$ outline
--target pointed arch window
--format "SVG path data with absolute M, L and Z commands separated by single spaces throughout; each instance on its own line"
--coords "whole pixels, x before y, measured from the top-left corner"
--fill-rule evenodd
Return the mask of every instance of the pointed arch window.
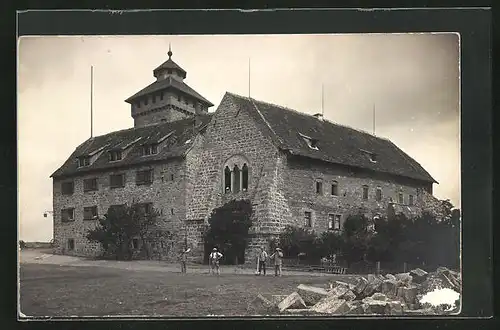
M 248 189 L 248 167 L 246 163 L 245 163 L 242 168 L 242 189 L 243 191 L 247 191 Z
M 225 193 L 227 193 L 231 192 L 231 175 L 232 175 L 231 171 L 228 166 L 226 166 L 224 172 L 224 189 Z
M 241 181 L 240 175 L 240 171 L 238 166 L 236 164 L 233 169 L 233 176 L 234 178 L 233 183 L 234 181 L 233 188 L 233 192 L 238 193 L 240 190 L 240 184 L 242 180 Z

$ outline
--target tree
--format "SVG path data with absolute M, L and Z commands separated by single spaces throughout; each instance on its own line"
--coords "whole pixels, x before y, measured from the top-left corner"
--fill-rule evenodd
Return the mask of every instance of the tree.
M 372 238 L 373 234 L 369 229 L 370 221 L 364 214 L 358 213 L 360 214 L 349 215 L 345 221 L 343 226 L 342 239 L 343 243 L 342 254 L 345 261 L 349 264 L 360 261 L 366 261 L 365 258 L 369 250 L 370 242 Z
M 133 254 L 131 243 L 134 238 L 140 239 L 141 243 L 141 250 L 145 252 L 147 257 L 150 258 L 149 243 L 150 239 L 156 236 L 155 233 L 162 231 L 157 228 L 158 211 L 152 208 L 148 210 L 146 204 L 137 204 L 134 201 L 130 207 L 126 204 L 119 207 L 110 207 L 104 217 L 100 218 L 98 224 L 95 228 L 88 231 L 87 236 L 88 241 L 100 243 L 103 248 L 105 255 L 113 257 L 119 260 L 131 259 Z
M 314 231 L 305 228 L 290 226 L 286 226 L 280 234 L 278 241 L 279 246 L 283 251 L 284 256 L 289 257 L 298 257 L 299 253 L 305 254 L 305 259 L 312 260 L 319 259 L 321 256 L 321 241 Z
M 322 257 L 329 256 L 341 252 L 343 245 L 343 241 L 342 236 L 340 232 L 335 232 L 328 231 L 321 233 L 319 238 L 320 246 L 320 253 Z
M 208 250 L 215 246 L 223 253 L 225 260 L 229 263 L 240 263 L 244 262 L 244 253 L 248 243 L 248 231 L 251 226 L 251 217 L 253 213 L 252 205 L 249 200 L 233 200 L 218 208 L 214 209 L 208 221 L 210 225 L 205 232 L 205 245 Z

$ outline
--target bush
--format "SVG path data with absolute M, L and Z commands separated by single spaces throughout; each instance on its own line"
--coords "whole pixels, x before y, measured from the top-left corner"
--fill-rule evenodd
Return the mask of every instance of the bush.
M 247 200 L 234 200 L 222 206 L 213 210 L 211 215 L 208 221 L 209 225 L 204 235 L 205 245 L 205 249 L 208 253 L 215 245 L 224 256 L 225 262 L 229 264 L 244 263 L 244 256 L 248 241 L 248 231 L 251 225 L 251 218 L 253 211 L 251 202 Z
M 290 226 L 286 226 L 284 230 L 280 235 L 278 241 L 278 245 L 283 251 L 284 257 L 295 258 L 301 253 L 305 254 L 305 258 L 309 260 L 319 260 L 321 257 L 321 245 L 320 240 L 314 232 L 314 231 L 303 228 Z

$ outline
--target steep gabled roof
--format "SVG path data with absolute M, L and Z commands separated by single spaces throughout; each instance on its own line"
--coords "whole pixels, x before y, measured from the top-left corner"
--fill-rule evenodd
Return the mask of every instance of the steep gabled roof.
M 62 166 L 51 175 L 51 177 L 57 177 L 74 175 L 91 171 L 133 165 L 155 161 L 162 161 L 177 157 L 184 156 L 191 146 L 193 140 L 197 133 L 194 127 L 194 119 L 190 118 L 173 122 L 122 130 L 91 138 L 79 145 Z M 142 156 L 142 146 L 146 143 L 158 143 L 159 141 L 164 143 L 158 154 L 146 156 Z M 130 148 L 122 160 L 110 163 L 108 159 L 107 151 L 125 148 Z M 97 151 L 101 152 L 90 166 L 78 168 L 77 157 L 84 156 L 90 156 L 92 153 L 98 155 Z M 197 127 L 205 125 L 211 120 L 212 114 L 205 114 L 197 117 L 200 123 Z
M 209 106 L 213 106 L 213 104 L 185 83 L 169 76 L 168 78 L 156 81 L 141 90 L 124 101 L 131 103 L 136 99 L 147 94 L 158 91 L 163 90 L 170 88 L 178 90 L 208 105 Z
M 241 109 L 245 108 L 252 114 L 263 132 L 270 136 L 279 148 L 292 154 L 334 163 L 386 173 L 428 182 L 436 182 L 422 166 L 390 141 L 352 128 L 336 124 L 326 120 L 321 120 L 313 116 L 301 113 L 297 111 L 269 103 L 255 100 L 227 92 L 226 96 L 231 98 L 232 103 Z M 312 148 L 305 137 L 311 138 L 317 148 Z M 370 159 L 370 155 L 376 155 L 375 161 Z

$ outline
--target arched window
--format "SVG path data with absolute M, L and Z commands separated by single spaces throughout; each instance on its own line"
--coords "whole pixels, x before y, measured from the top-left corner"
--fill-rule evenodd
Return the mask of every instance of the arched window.
M 231 192 L 231 172 L 228 166 L 226 166 L 224 172 L 224 189 L 225 193 L 227 193 Z
M 248 189 L 248 167 L 246 163 L 245 163 L 242 168 L 242 187 L 243 191 L 247 191 Z
M 240 175 L 240 171 L 237 165 L 235 165 L 233 169 L 234 181 L 233 188 L 233 192 L 238 193 L 240 190 L 240 182 L 241 184 Z

